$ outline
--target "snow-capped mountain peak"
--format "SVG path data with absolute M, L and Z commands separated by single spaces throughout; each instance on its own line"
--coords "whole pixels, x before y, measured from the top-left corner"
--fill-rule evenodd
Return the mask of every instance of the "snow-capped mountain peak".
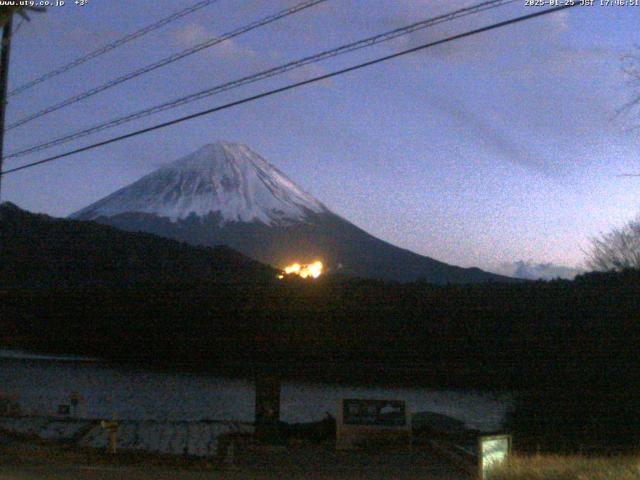
M 132 184 L 73 214 L 71 218 L 94 219 L 100 217 L 112 217 L 122 213 L 137 212 L 152 214 L 173 220 L 184 219 L 193 214 L 200 217 L 216 212 L 221 215 L 223 222 L 260 222 L 270 225 L 295 221 L 303 221 L 310 212 L 317 213 L 328 212 L 325 206 L 301 189 L 276 168 L 245 145 L 219 141 L 204 146 L 192 154 L 163 166 Z

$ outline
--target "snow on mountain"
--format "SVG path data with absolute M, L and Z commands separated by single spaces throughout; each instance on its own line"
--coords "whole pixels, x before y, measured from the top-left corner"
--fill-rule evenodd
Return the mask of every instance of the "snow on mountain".
M 216 212 L 220 214 L 223 222 L 259 222 L 269 225 L 283 224 L 304 220 L 309 212 L 318 213 L 329 212 L 325 206 L 298 187 L 280 171 L 245 145 L 219 141 L 204 146 L 192 154 L 166 165 L 95 203 L 73 214 L 70 218 L 94 219 L 101 217 L 112 217 L 122 213 L 137 212 L 152 214 L 175 221 L 186 218 L 193 214 L 203 217 Z

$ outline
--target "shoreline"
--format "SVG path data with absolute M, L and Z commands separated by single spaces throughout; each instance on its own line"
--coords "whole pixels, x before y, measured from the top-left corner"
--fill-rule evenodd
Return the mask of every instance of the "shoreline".
M 128 370 L 168 374 L 180 374 L 190 376 L 208 376 L 233 381 L 244 381 L 253 384 L 258 373 L 268 370 L 264 365 L 257 368 L 255 363 L 238 361 L 219 366 L 204 366 L 193 363 L 184 363 L 180 365 L 168 365 L 164 362 L 149 362 L 132 359 L 121 359 L 105 358 L 69 353 L 62 354 L 16 348 L 0 347 L 0 361 L 4 360 L 29 362 L 73 364 L 86 365 L 91 364 L 108 368 L 120 368 Z M 312 373 L 287 371 L 280 374 L 282 382 L 303 385 L 343 388 L 369 388 L 424 389 L 445 392 L 486 395 L 498 397 L 517 395 L 517 390 L 504 388 L 472 386 L 466 387 L 455 384 L 441 384 L 428 381 L 408 380 L 404 376 L 393 381 L 390 373 L 383 373 L 377 379 L 350 373 L 347 368 L 336 374 L 327 373 L 325 377 Z M 389 370 L 395 368 L 390 365 Z M 408 369 L 404 366 L 403 371 Z

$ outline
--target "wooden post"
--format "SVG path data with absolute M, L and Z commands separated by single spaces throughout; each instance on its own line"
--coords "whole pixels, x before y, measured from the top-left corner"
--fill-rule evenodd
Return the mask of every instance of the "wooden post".
M 258 374 L 256 379 L 255 428 L 256 437 L 259 442 L 271 445 L 281 445 L 282 443 L 279 426 L 280 416 L 280 391 L 281 383 L 279 377 L 275 375 L 263 374 Z
M 109 429 L 109 451 L 111 454 L 115 454 L 116 452 L 117 439 L 116 436 L 116 429 Z
M 79 403 L 80 397 L 78 393 L 74 391 L 72 391 L 69 398 L 70 398 L 70 412 L 71 416 L 75 418 L 79 417 Z
M 117 439 L 118 422 L 116 422 L 115 417 L 110 421 L 101 421 L 101 427 L 107 431 L 108 435 L 108 451 L 111 455 L 116 453 Z

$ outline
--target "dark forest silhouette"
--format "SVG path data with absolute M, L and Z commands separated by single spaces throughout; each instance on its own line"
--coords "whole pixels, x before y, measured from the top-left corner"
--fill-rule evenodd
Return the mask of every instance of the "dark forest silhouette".
M 0 254 L 0 345 L 46 351 L 97 355 L 111 360 L 136 362 L 155 367 L 206 370 L 227 375 L 252 375 L 259 369 L 278 371 L 285 377 L 332 381 L 419 385 L 456 388 L 509 390 L 517 393 L 511 428 L 532 447 L 572 450 L 588 443 L 611 447 L 637 444 L 640 429 L 639 360 L 640 328 L 640 271 L 591 273 L 569 280 L 436 286 L 421 282 L 406 284 L 333 276 L 307 281 L 296 278 L 276 280 L 276 271 L 227 249 L 195 247 L 147 234 L 122 232 L 106 226 L 33 215 L 6 204 L 2 208 L 3 245 Z

